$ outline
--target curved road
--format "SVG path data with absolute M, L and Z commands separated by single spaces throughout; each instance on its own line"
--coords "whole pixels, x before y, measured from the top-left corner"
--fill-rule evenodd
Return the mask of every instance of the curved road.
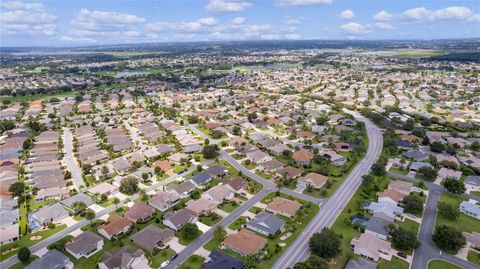
M 429 182 L 423 182 L 428 187 L 429 192 L 423 216 L 418 239 L 421 243 L 420 247 L 415 250 L 413 254 L 413 258 L 410 269 L 422 269 L 427 268 L 429 261 L 435 259 L 444 260 L 467 269 L 478 269 L 479 267 L 469 262 L 444 252 L 441 252 L 434 244 L 432 240 L 432 236 L 435 225 L 438 201 L 439 201 L 441 194 L 446 191 L 442 186 Z M 388 173 L 389 176 L 402 180 L 414 182 L 419 182 L 422 181 L 412 177 L 394 173 Z M 464 196 L 469 197 L 469 195 L 465 195 Z
M 369 144 L 365 158 L 356 166 L 346 178 L 342 184 L 332 197 L 328 200 L 322 209 L 301 234 L 287 250 L 274 266 L 273 269 L 282 269 L 292 267 L 298 262 L 306 258 L 309 254 L 309 248 L 308 243 L 311 236 L 325 227 L 330 227 L 346 205 L 361 183 L 361 177 L 369 172 L 370 168 L 376 161 L 381 153 L 383 141 L 383 137 L 379 128 L 374 125 L 371 121 L 355 112 L 346 111 L 355 116 L 356 119 L 364 122 L 368 134 Z

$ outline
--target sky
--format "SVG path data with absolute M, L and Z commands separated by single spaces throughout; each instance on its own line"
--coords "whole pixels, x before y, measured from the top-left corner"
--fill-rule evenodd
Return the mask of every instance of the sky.
M 1 0 L 0 5 L 0 46 L 73 46 L 165 42 L 173 42 L 240 40 L 298 40 L 307 39 L 336 40 L 417 39 L 471 38 L 480 38 L 480 0 L 451 1 L 447 0 L 349 0 L 203 0 L 158 0 L 154 1 L 130 0 L 53 0 L 21 1 Z

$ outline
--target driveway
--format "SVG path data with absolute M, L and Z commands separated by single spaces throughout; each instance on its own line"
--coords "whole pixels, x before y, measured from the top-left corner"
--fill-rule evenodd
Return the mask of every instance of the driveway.
M 64 140 L 65 158 L 64 156 L 65 163 L 72 176 L 72 180 L 77 189 L 78 190 L 79 190 L 85 187 L 84 182 L 82 177 L 82 173 L 81 169 L 76 160 L 74 156 L 73 149 L 73 135 L 70 130 L 69 128 L 63 128 L 64 134 Z

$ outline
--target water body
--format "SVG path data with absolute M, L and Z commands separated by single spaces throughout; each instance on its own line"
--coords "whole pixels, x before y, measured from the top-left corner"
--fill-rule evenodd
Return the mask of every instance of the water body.
M 138 75 L 145 75 L 150 74 L 146 72 L 142 72 L 126 71 L 120 71 L 122 72 L 117 72 L 114 77 L 117 78 L 124 78 L 133 76 Z

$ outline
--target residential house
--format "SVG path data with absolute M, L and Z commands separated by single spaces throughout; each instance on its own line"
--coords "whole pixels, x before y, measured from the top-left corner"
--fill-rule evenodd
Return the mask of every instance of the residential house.
M 106 182 L 103 182 L 99 184 L 88 189 L 88 192 L 95 195 L 97 194 L 102 195 L 104 194 L 108 196 L 109 197 L 114 194 L 118 193 L 118 187 L 116 187 Z
M 296 215 L 297 211 L 302 207 L 302 204 L 296 201 L 287 199 L 282 197 L 274 197 L 272 201 L 267 205 L 266 210 L 275 214 L 279 214 L 291 218 Z
M 226 201 L 233 199 L 234 195 L 234 192 L 232 191 L 224 185 L 222 184 L 223 185 L 218 185 L 208 190 L 203 193 L 203 197 L 204 197 L 209 200 L 218 204 L 220 204 Z
M 65 187 L 53 187 L 51 188 L 47 188 L 38 190 L 36 197 L 35 195 L 35 200 L 38 201 L 54 200 L 58 200 L 68 196 L 69 194 L 69 189 Z
M 211 176 L 209 177 L 216 178 L 224 178 L 227 174 L 228 176 L 228 170 L 224 167 L 221 165 L 214 165 L 212 166 L 207 168 L 204 172 Z
M 146 222 L 151 219 L 155 216 L 155 210 L 153 207 L 141 202 L 137 202 L 129 208 L 125 215 L 126 218 L 133 222 L 138 222 L 142 223 Z
M 408 195 L 412 191 L 413 185 L 411 182 L 397 180 L 395 181 L 391 181 L 388 186 L 388 189 L 394 190 L 405 195 Z
M 78 260 L 82 257 L 88 258 L 102 249 L 104 244 L 102 237 L 90 231 L 87 231 L 82 233 L 77 236 L 70 242 L 65 245 L 65 250 Z
M 252 162 L 253 163 L 257 164 L 266 162 L 272 160 L 272 157 L 262 151 L 258 150 L 255 151 L 246 153 L 246 158 Z
M 98 232 L 105 237 L 110 240 L 111 239 L 125 233 L 130 230 L 131 227 L 133 223 L 127 218 L 116 215 L 112 215 L 107 218 L 108 223 L 100 226 L 99 225 Z
M 291 179 L 297 178 L 298 177 L 302 175 L 303 170 L 300 169 L 292 166 L 287 166 L 287 167 L 279 169 L 275 172 L 275 174 L 277 178 L 281 178 L 285 177 Z
M 393 189 L 387 189 L 377 194 L 378 198 L 379 203 L 380 202 L 384 201 L 389 202 L 393 204 L 399 204 L 403 199 L 406 195 L 397 191 Z
M 198 221 L 198 217 L 196 213 L 191 210 L 185 208 L 180 210 L 173 213 L 169 212 L 165 213 L 164 217 L 163 224 L 170 228 L 174 230 L 178 230 L 184 225 L 187 223 L 195 223 Z
M 464 182 L 467 189 L 471 191 L 479 191 L 480 189 L 480 176 L 469 176 L 465 178 Z
M 243 178 L 239 176 L 238 176 L 233 179 L 226 182 L 224 182 L 224 186 L 231 191 L 235 193 L 244 193 L 246 189 L 248 186 L 248 182 Z
M 36 211 L 29 213 L 29 227 L 33 230 L 44 227 L 45 226 L 52 222 L 58 222 L 65 218 L 69 215 L 67 211 L 58 203 L 57 203 L 43 207 Z
M 392 222 L 378 217 L 372 216 L 367 222 L 365 229 L 365 233 L 367 233 L 372 234 L 383 240 L 387 240 L 387 238 L 389 234 L 388 227 Z
M 206 172 L 196 173 L 192 178 L 191 176 L 191 182 L 198 188 L 202 188 L 212 180 L 212 177 Z
M 306 150 L 300 150 L 298 151 L 297 151 L 292 154 L 292 158 L 295 162 L 296 164 L 300 165 L 305 166 L 309 165 L 314 156 L 313 153 L 310 152 Z
M 306 175 L 298 179 L 298 183 L 305 185 L 303 186 L 307 186 L 309 185 L 316 189 L 320 189 L 328 181 L 328 177 L 317 173 L 311 172 Z
M 139 265 L 148 263 L 144 255 L 143 251 L 139 249 L 135 250 L 127 246 L 124 246 L 119 249 L 115 250 L 108 251 L 103 254 L 98 266 L 101 269 L 123 269 L 134 268 Z
M 202 268 L 205 269 L 246 269 L 246 265 L 241 261 L 217 249 L 214 249 L 209 255 L 204 264 Z
M 59 251 L 54 249 L 55 250 L 48 250 L 42 257 L 32 261 L 29 265 L 25 266 L 25 269 L 47 269 L 45 268 L 52 269 L 73 269 L 74 265 L 67 256 Z
M 418 172 L 420 168 L 425 167 L 427 167 L 433 169 L 435 168 L 429 163 L 421 162 L 415 162 L 411 164 L 410 169 L 411 172 Z
M 224 240 L 223 244 L 226 249 L 229 249 L 243 256 L 253 255 L 257 253 L 267 245 L 267 239 L 263 238 L 248 230 L 243 229 L 235 234 L 230 235 Z
M 367 202 L 364 204 L 364 208 L 374 214 L 379 213 L 381 213 L 387 216 L 392 219 L 399 218 L 401 219 L 403 216 L 403 211 L 404 209 L 398 206 L 394 203 L 392 203 L 388 201 L 379 201 L 378 203 L 376 202 Z
M 438 172 L 437 179 L 441 180 L 448 179 L 453 179 L 458 180 L 461 178 L 462 172 L 460 171 L 453 170 L 448 168 L 442 167 Z
M 280 169 L 284 168 L 286 165 L 283 163 L 277 160 L 273 159 L 273 160 L 262 163 L 257 166 L 257 169 L 263 171 L 271 173 L 275 172 Z
M 185 208 L 192 211 L 198 216 L 202 215 L 203 214 L 207 214 L 214 211 L 219 203 L 203 198 L 201 198 L 197 200 L 190 200 L 186 203 L 186 207 Z
M 166 228 L 162 229 L 153 224 L 149 225 L 132 236 L 130 238 L 131 241 L 142 248 L 151 252 L 156 248 L 159 249 L 163 249 L 168 246 L 168 244 L 174 236 L 174 232 L 170 229 Z
M 195 186 L 192 182 L 191 180 L 186 180 L 169 191 L 170 192 L 172 192 L 179 196 L 181 198 L 185 197 L 191 194 L 195 188 Z
M 379 260 L 382 254 L 386 255 L 390 252 L 391 248 L 391 243 L 383 240 L 379 238 L 375 235 L 367 233 L 363 233 L 357 238 L 352 239 L 351 244 L 355 254 L 368 258 L 376 262 Z
M 275 234 L 283 229 L 285 224 L 285 221 L 272 214 L 265 212 L 259 212 L 255 217 L 255 218 L 247 223 L 246 228 L 262 234 L 267 236 Z
M 148 204 L 159 210 L 163 212 L 165 211 L 174 205 L 179 202 L 180 196 L 175 192 L 170 192 L 158 191 L 148 202 Z
M 460 211 L 465 214 L 474 218 L 479 219 L 480 219 L 480 205 L 477 204 L 470 201 L 463 201 L 460 205 Z
M 344 269 L 377 269 L 377 263 L 374 262 L 363 258 L 359 258 L 357 259 L 351 258 L 348 262 Z

